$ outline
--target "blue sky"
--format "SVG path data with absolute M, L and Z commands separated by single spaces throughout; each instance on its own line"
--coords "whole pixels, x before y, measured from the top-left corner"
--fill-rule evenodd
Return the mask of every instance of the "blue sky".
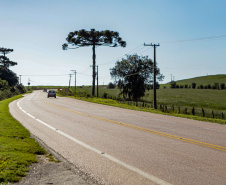
M 7 55 L 12 60 L 18 62 L 18 65 L 10 68 L 19 75 L 22 75 L 22 83 L 26 86 L 29 78 L 32 85 L 68 85 L 69 79 L 69 73 L 73 74 L 72 70 L 77 70 L 77 85 L 91 85 L 92 83 L 92 48 L 88 47 L 81 48 L 74 50 L 62 51 L 62 44 L 66 42 L 66 38 L 69 32 L 76 30 L 84 29 L 89 30 L 93 28 L 97 30 L 108 30 L 118 31 L 123 40 L 127 42 L 127 48 L 113 48 L 104 46 L 96 48 L 96 60 L 99 67 L 99 84 L 108 84 L 111 80 L 109 68 L 114 67 L 116 61 L 122 58 L 127 54 L 147 55 L 153 59 L 153 47 L 143 47 L 143 43 L 160 43 L 160 47 L 157 47 L 157 60 L 158 66 L 166 79 L 161 83 L 168 83 L 171 79 L 171 74 L 177 80 L 200 76 L 220 74 L 225 74 L 226 68 L 226 1 L 221 0 L 122 0 L 107 1 L 102 0 L 38 0 L 40 1 L 22 0 L 18 1 L 12 0 L 0 0 L 1 11 L 0 12 L 1 19 L 0 40 L 0 47 L 13 48 L 14 52 Z M 210 37 L 210 39 L 197 40 L 197 39 Z M 221 36 L 218 38 L 213 38 L 217 36 Z

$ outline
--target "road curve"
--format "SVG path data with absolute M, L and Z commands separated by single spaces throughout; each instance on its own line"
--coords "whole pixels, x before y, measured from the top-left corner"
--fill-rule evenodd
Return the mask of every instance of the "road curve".
M 36 91 L 20 99 L 13 102 L 9 105 L 11 114 L 19 121 L 34 135 L 43 141 L 46 145 L 54 150 L 65 158 L 71 163 L 85 172 L 89 174 L 101 183 L 108 184 L 173 184 L 177 185 L 198 184 L 211 184 L 226 185 L 226 126 L 181 118 L 130 110 L 103 105 L 96 104 L 63 97 L 51 98 L 47 98 L 45 93 L 41 91 Z

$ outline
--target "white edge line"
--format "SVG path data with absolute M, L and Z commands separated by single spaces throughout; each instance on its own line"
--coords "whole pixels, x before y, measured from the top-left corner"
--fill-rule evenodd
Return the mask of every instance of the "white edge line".
M 17 105 L 22 112 L 23 112 L 33 119 L 37 121 L 45 126 L 62 135 L 80 145 L 98 154 L 100 154 L 104 157 L 126 168 L 141 175 L 142 176 L 160 185 L 173 185 L 159 178 L 145 172 L 135 167 L 125 163 L 124 162 L 117 159 L 105 153 L 104 154 L 99 150 L 95 148 L 90 146 L 83 142 L 61 131 L 56 128 L 51 126 L 48 124 L 44 122 L 39 119 L 35 118 L 35 117 L 28 113 L 24 110 L 23 110 L 19 104 L 21 100 L 20 99 L 17 103 Z

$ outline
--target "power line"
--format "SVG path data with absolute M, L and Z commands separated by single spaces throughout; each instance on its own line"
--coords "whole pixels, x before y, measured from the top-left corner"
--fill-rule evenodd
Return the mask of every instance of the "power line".
M 179 40 L 171 41 L 163 41 L 159 43 L 172 43 L 187 42 L 200 41 L 213 40 L 217 39 L 226 38 L 226 35 L 221 35 L 219 36 L 205 37 L 190 39 Z

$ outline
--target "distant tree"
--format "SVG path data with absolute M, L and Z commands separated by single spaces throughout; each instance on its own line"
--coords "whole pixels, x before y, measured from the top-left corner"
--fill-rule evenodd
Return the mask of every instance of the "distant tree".
M 177 85 L 175 81 L 171 81 L 170 84 L 171 89 L 172 88 L 176 88 L 176 84 Z
M 224 83 L 220 83 L 222 84 L 220 85 L 222 90 L 226 89 L 225 88 L 225 84 Z
M 192 88 L 195 89 L 196 87 L 196 83 L 192 83 Z
M 149 56 L 139 56 L 136 54 L 132 55 L 127 55 L 126 59 L 123 58 L 121 61 L 117 61 L 114 68 L 110 69 L 111 71 L 110 73 L 112 78 L 115 78 L 118 86 L 124 98 L 128 97 L 128 98 L 133 100 L 136 101 L 140 99 L 140 98 L 144 96 L 145 90 L 148 90 L 150 87 L 150 83 L 153 82 L 153 64 L 152 60 L 147 57 Z M 159 68 L 156 69 L 157 73 L 157 79 L 160 80 L 164 78 L 164 77 L 160 72 Z
M 109 89 L 114 89 L 115 88 L 115 84 L 114 84 L 111 82 L 110 82 L 107 87 Z
M 219 83 L 214 83 L 214 86 L 213 84 L 212 89 L 219 89 Z
M 75 49 L 81 47 L 88 46 L 92 46 L 93 48 L 93 81 L 92 94 L 94 97 L 95 93 L 95 87 L 96 69 L 95 71 L 96 65 L 96 61 L 95 47 L 98 46 L 106 46 L 115 47 L 119 46 L 126 47 L 126 42 L 121 39 L 123 38 L 119 37 L 119 32 L 109 31 L 111 30 L 99 31 L 94 30 L 96 29 L 91 29 L 91 31 L 87 31 L 84 29 L 81 30 L 72 32 L 69 33 L 67 38 L 66 39 L 68 43 L 63 44 L 62 46 L 63 50 L 71 49 Z M 73 47 L 74 48 L 69 48 L 69 44 Z

